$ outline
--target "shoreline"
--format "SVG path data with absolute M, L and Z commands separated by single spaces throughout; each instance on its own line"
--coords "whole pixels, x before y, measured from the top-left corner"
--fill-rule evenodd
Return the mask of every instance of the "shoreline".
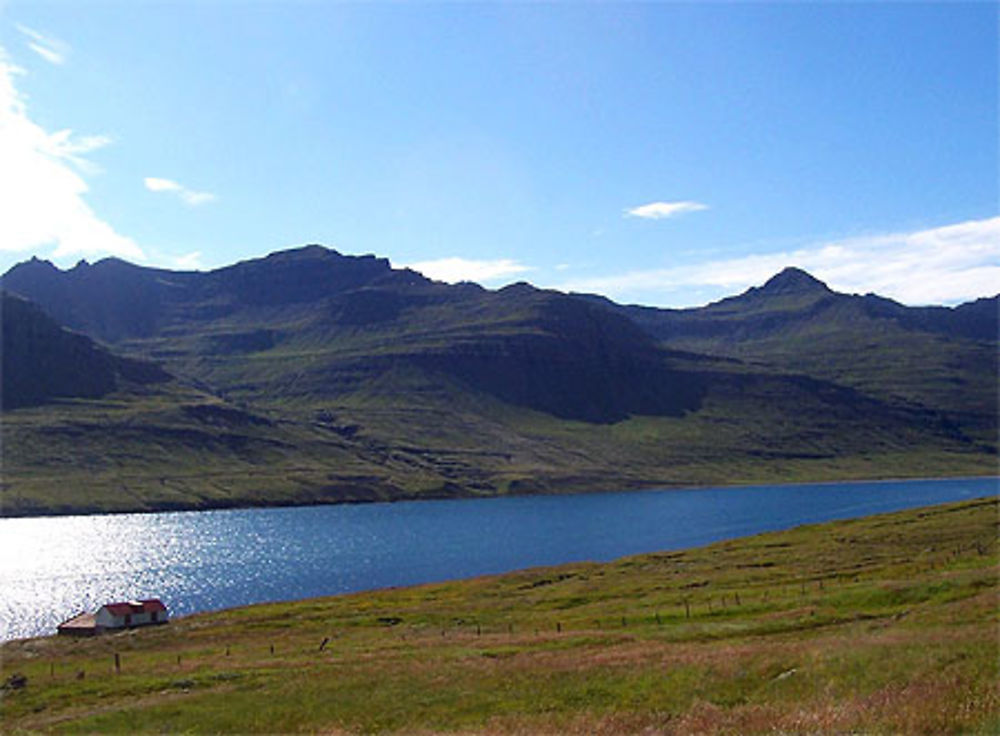
M 6 669 L 19 677 L 4 692 L 4 730 L 35 733 L 61 728 L 80 732 L 291 733 L 771 733 L 776 727 L 795 733 L 806 723 L 837 733 L 993 732 L 1000 708 L 995 693 L 996 518 L 998 499 L 989 497 L 778 531 L 671 553 L 631 556 L 606 563 L 573 563 L 437 584 L 235 607 L 172 619 L 166 626 L 89 639 L 51 636 L 0 643 Z
M 332 506 L 353 506 L 433 501 L 466 501 L 543 496 L 579 496 L 606 493 L 634 493 L 664 491 L 681 491 L 767 487 L 811 486 L 974 480 L 996 479 L 1000 486 L 1000 474 L 981 474 L 983 475 L 899 476 L 889 477 L 762 482 L 753 481 L 725 484 L 699 484 L 683 483 L 676 485 L 654 483 L 615 490 L 607 489 L 581 490 L 517 491 L 487 495 L 468 492 L 445 494 L 432 493 L 403 495 L 390 499 L 347 499 L 324 502 L 306 501 L 299 503 L 241 503 L 209 503 L 203 506 L 169 505 L 154 509 L 90 510 L 85 507 L 78 510 L 57 510 L 20 514 L 7 514 L 0 505 L 0 522 L 17 519 L 71 518 L 77 517 L 168 514 L 266 509 L 323 507 Z
M 643 527 L 637 530 L 641 543 L 588 546 L 570 553 L 523 555 L 513 561 L 502 554 L 491 553 L 492 546 L 487 544 L 469 568 L 455 567 L 452 557 L 431 554 L 427 563 L 434 565 L 433 570 L 413 576 L 387 573 L 388 568 L 377 565 L 370 571 L 371 579 L 326 587 L 307 587 L 290 588 L 271 598 L 237 597 L 207 605 L 204 601 L 194 600 L 183 588 L 167 594 L 167 589 L 154 586 L 142 594 L 172 595 L 183 616 L 220 611 L 267 603 L 289 602 L 321 597 L 371 593 L 393 589 L 448 582 L 453 582 L 584 562 L 603 564 L 638 555 L 680 552 L 718 543 L 752 538 L 762 534 L 821 524 L 855 520 L 878 515 L 966 501 L 1000 498 L 1000 491 L 989 481 L 1000 480 L 992 475 L 961 478 L 936 478 L 896 481 L 865 481 L 794 484 L 786 484 L 782 487 L 806 486 L 806 491 L 840 485 L 848 495 L 849 503 L 834 501 L 834 509 L 776 516 L 764 515 L 775 522 L 730 524 L 721 529 L 694 524 L 702 533 L 682 532 L 650 539 Z M 901 490 L 883 497 L 876 492 L 846 490 L 862 485 L 917 484 L 944 484 L 963 481 L 974 485 L 952 489 L 945 497 L 933 492 Z M 14 626 L 0 638 L 0 642 L 48 636 L 52 628 L 47 621 L 37 621 L 34 616 L 20 617 L 16 620 L 40 625 Z M 691 489 L 717 492 L 708 501 L 714 506 L 729 492 L 743 490 L 750 491 L 736 502 L 734 508 L 755 504 L 754 485 Z M 605 496 L 643 496 L 643 491 L 601 493 Z M 604 508 L 629 508 L 612 499 L 600 502 Z M 500 519 L 517 512 L 516 508 L 500 512 Z M 349 560 L 344 563 L 345 574 L 355 569 Z M 91 604 L 96 605 L 108 601 L 98 596 Z M 543 508 L 556 508 L 559 504 L 543 504 Z M 763 490 L 778 488 L 772 485 L 759 487 Z M 797 497 L 808 498 L 806 494 L 792 493 Z M 143 524 L 147 522 L 137 520 L 129 523 Z M 314 559 L 308 555 L 303 559 L 307 562 Z M 671 491 L 663 491 L 665 499 Z M 862 501 L 871 498 L 875 503 Z M 201 522 L 192 520 L 184 524 Z

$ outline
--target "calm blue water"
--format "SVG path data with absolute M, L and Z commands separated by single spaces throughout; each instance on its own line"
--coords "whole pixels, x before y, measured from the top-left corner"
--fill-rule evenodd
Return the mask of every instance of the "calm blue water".
M 52 633 L 57 623 L 82 609 L 94 610 L 106 601 L 159 596 L 174 615 L 265 601 L 298 598 L 456 578 L 578 560 L 608 560 L 635 553 L 680 548 L 802 524 L 998 494 L 998 478 L 631 492 L 384 504 L 0 520 L 0 640 Z

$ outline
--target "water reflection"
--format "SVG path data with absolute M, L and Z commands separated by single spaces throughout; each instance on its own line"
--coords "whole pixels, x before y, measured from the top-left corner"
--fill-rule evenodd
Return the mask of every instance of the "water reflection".
M 603 560 L 645 551 L 680 548 L 798 524 L 994 494 L 999 490 L 997 478 L 957 480 L 787 486 L 427 502 L 370 505 L 0 520 L 0 639 L 51 633 L 59 622 L 82 609 L 92 610 L 109 601 L 159 596 L 174 615 L 270 600 L 297 598 L 499 572 L 523 567 L 584 559 Z

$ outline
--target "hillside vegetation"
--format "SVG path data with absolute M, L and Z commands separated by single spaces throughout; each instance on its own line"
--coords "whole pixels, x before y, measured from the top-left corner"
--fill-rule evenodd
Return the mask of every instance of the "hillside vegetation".
M 997 468 L 996 299 L 957 308 L 912 309 L 876 298 L 841 295 L 793 268 L 745 294 L 697 310 L 652 310 L 517 284 L 494 292 L 471 284 L 448 286 L 371 256 L 351 257 L 315 245 L 203 273 L 149 269 L 112 258 L 64 271 L 37 259 L 18 265 L 3 276 L 3 288 L 33 301 L 60 327 L 4 348 L 3 480 L 0 511 L 4 515 L 380 500 L 711 484 L 990 474 Z M 41 364 L 30 357 L 71 340 L 110 365 L 155 367 L 165 378 L 155 383 L 122 380 L 78 357 Z M 71 376 L 68 389 L 31 394 L 16 377 L 29 376 L 55 385 Z
M 0 644 L 4 679 L 26 676 L 23 686 L 2 691 L 0 725 L 5 733 L 516 733 L 587 734 L 652 733 L 996 733 L 1000 725 L 998 613 L 998 501 L 993 498 L 792 529 L 689 550 L 642 555 L 604 564 L 575 564 L 463 581 L 288 603 L 276 603 L 190 616 L 160 627 L 80 640 L 50 637 Z
M 953 308 L 933 307 L 910 308 L 873 294 L 863 296 L 838 294 L 802 270 L 788 268 L 761 287 L 695 310 L 664 310 L 630 307 L 618 308 L 664 346 L 731 358 L 849 386 L 890 405 L 932 409 L 958 428 L 988 442 L 995 437 L 997 427 L 998 349 L 1000 298 L 985 298 Z
M 35 305 L 23 299 L 4 293 L 0 305 L 2 348 L 2 362 L 3 390 L 0 395 L 3 410 L 43 404 L 61 397 L 100 398 L 125 385 L 136 384 L 145 385 L 165 382 L 171 377 L 156 364 L 118 357 L 97 345 L 85 335 L 73 333 L 61 327 Z

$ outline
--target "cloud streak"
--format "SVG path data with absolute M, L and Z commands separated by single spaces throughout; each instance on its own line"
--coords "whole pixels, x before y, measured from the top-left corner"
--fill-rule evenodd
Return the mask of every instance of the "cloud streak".
M 190 206 L 198 206 L 212 202 L 218 198 L 212 193 L 192 190 L 172 180 L 154 177 L 145 177 L 144 182 L 145 187 L 151 192 L 167 192 L 175 194 L 186 204 Z
M 624 272 L 620 274 L 577 280 L 556 286 L 561 290 L 602 293 L 619 300 L 635 299 L 638 294 L 646 302 L 666 303 L 674 300 L 678 292 L 698 289 L 726 294 L 760 284 L 786 266 L 799 266 L 826 282 L 836 290 L 851 293 L 876 293 L 911 305 L 956 303 L 996 294 L 1000 288 L 1000 216 L 917 231 L 858 237 L 817 244 L 795 250 L 715 260 L 699 264 Z
M 525 273 L 533 269 L 510 259 L 486 260 L 476 260 L 457 257 L 439 259 L 417 262 L 403 265 L 423 274 L 429 278 L 450 283 L 469 281 L 480 283 L 489 283 Z
M 0 207 L 4 213 L 0 220 L 0 250 L 19 252 L 54 246 L 54 257 L 115 255 L 136 260 L 143 259 L 143 252 L 133 240 L 116 232 L 110 225 L 97 216 L 86 201 L 88 186 L 82 175 L 95 172 L 99 168 L 82 156 L 110 143 L 110 138 L 103 136 L 75 137 L 70 129 L 49 133 L 29 117 L 24 99 L 17 89 L 14 81 L 25 72 L 10 62 L 4 49 L 0 47 L 0 162 Z
M 68 44 L 54 37 L 48 36 L 21 24 L 15 25 L 19 32 L 28 39 L 28 45 L 30 49 L 47 61 L 55 65 L 63 65 L 71 50 Z
M 625 216 L 654 220 L 670 218 L 687 213 L 700 211 L 708 209 L 707 205 L 694 201 L 684 201 L 666 202 L 660 201 L 625 209 Z

